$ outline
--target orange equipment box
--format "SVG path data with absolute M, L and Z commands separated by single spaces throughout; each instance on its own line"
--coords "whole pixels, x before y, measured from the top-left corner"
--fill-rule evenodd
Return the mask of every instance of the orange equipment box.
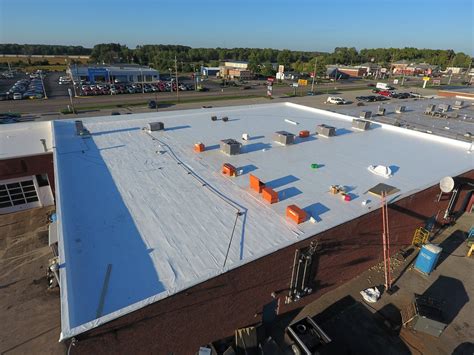
M 264 187 L 262 190 L 262 198 L 271 204 L 279 202 L 278 193 L 269 187 Z
M 232 165 L 228 163 L 224 163 L 222 167 L 222 174 L 227 175 L 233 177 L 231 176 L 236 176 L 236 168 Z
M 205 145 L 202 143 L 196 143 L 194 146 L 194 151 L 197 152 L 203 152 L 205 149 Z
M 286 216 L 291 219 L 298 224 L 302 223 L 303 222 L 307 219 L 307 214 L 306 212 L 295 205 L 288 205 L 286 209 Z
M 299 137 L 301 138 L 305 138 L 309 137 L 310 132 L 307 130 L 303 130 L 299 132 Z
M 251 189 L 255 190 L 256 192 L 261 193 L 263 188 L 265 187 L 265 184 L 261 181 L 255 176 L 251 174 L 249 174 L 250 185 Z

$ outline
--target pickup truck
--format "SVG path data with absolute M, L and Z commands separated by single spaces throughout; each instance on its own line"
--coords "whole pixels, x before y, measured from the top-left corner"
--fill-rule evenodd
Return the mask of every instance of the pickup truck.
M 326 103 L 337 104 L 335 105 L 346 104 L 347 102 L 347 101 L 340 97 L 337 97 L 331 96 L 327 98 Z

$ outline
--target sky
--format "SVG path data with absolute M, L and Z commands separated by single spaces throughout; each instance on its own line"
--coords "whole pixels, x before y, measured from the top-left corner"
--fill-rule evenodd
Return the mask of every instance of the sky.
M 451 49 L 474 55 L 474 0 L 241 0 L 228 1 L 218 0 L 80 0 L 0 0 L 0 43 L 81 45 L 89 48 L 98 43 L 120 43 L 132 48 L 144 44 L 179 44 L 194 47 L 217 47 L 228 48 L 239 47 L 268 48 L 313 51 L 333 51 L 335 47 L 377 48 L 382 47 L 410 47 L 440 49 Z

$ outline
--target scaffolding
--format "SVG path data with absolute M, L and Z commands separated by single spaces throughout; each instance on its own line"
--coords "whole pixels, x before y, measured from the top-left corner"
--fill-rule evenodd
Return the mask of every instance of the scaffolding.
M 412 243 L 412 246 L 418 247 L 419 248 L 426 243 L 429 237 L 430 233 L 428 230 L 422 227 L 420 227 L 415 230 L 415 231 Z

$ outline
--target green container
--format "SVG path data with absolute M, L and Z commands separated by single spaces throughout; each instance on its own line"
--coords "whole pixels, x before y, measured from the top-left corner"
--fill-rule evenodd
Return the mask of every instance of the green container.
M 314 169 L 318 169 L 319 168 L 318 164 L 314 163 L 312 165 L 311 163 L 311 168 Z

